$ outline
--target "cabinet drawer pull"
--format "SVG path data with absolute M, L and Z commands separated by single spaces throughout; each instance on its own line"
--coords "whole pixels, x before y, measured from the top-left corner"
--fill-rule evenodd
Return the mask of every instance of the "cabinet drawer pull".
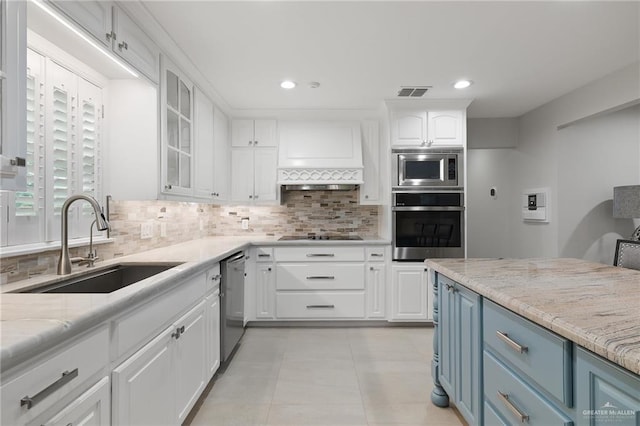
M 371 255 L 369 256 L 374 257 L 382 257 L 385 255 L 378 253 L 371 253 Z
M 306 308 L 309 309 L 334 309 L 335 307 L 335 305 L 307 305 Z
M 336 255 L 332 254 L 321 253 L 317 254 L 311 253 L 312 254 L 307 254 L 306 257 L 333 257 Z
M 20 406 L 27 406 L 27 409 L 30 409 L 51 394 L 78 376 L 78 370 L 77 368 L 71 371 L 64 371 L 59 379 L 32 397 L 27 396 L 23 397 L 20 401 Z
M 497 394 L 498 397 L 503 403 L 515 416 L 519 418 L 521 423 L 528 422 L 529 416 L 520 411 L 513 403 L 509 398 L 509 395 L 498 391 Z
M 333 280 L 336 278 L 333 276 L 307 276 L 306 279 L 309 280 Z
M 269 257 L 272 255 L 268 254 L 258 254 L 258 257 Z
M 513 349 L 521 354 L 528 351 L 528 347 L 527 346 L 523 346 L 519 344 L 510 338 L 507 333 L 497 330 L 496 332 L 497 336 Z

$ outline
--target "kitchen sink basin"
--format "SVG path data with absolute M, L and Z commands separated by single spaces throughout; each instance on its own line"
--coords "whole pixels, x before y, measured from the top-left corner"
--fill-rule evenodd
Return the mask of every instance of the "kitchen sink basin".
M 45 285 L 27 290 L 19 291 L 21 293 L 110 293 L 172 268 L 181 263 L 155 263 L 153 264 L 122 264 L 103 269 L 80 276 L 73 277 L 67 280 Z

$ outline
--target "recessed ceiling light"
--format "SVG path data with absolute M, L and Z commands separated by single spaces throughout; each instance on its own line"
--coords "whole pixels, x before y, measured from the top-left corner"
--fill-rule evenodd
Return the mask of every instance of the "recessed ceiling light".
M 459 89 L 463 89 L 468 87 L 473 83 L 469 80 L 460 80 L 456 82 L 455 81 L 454 88 Z
M 282 81 L 280 85 L 282 89 L 292 89 L 296 87 L 296 83 L 294 81 L 288 80 L 284 80 L 286 81 Z

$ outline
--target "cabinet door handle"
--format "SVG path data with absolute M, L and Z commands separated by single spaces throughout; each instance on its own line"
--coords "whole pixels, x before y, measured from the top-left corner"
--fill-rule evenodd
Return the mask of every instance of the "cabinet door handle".
M 248 145 L 252 145 L 253 143 L 254 142 L 250 140 L 249 142 L 248 140 Z
M 334 309 L 335 307 L 335 305 L 307 305 L 306 308 L 309 309 Z
M 27 406 L 27 409 L 30 409 L 41 401 L 72 380 L 78 376 L 78 368 L 73 369 L 75 370 L 69 371 L 64 371 L 59 379 L 32 397 L 27 396 L 23 397 L 20 401 L 20 406 Z
M 171 337 L 177 339 L 181 338 L 180 337 L 180 329 L 178 328 L 176 328 L 176 331 L 171 334 Z
M 307 276 L 306 279 L 309 280 L 333 280 L 336 278 L 333 276 Z
M 498 397 L 503 403 L 515 416 L 519 418 L 521 423 L 528 422 L 529 416 L 518 409 L 509 398 L 509 395 L 498 391 L 497 394 Z
M 127 43 L 123 41 L 124 42 L 119 43 L 118 46 L 121 51 L 123 49 L 128 50 L 128 45 Z
M 528 351 L 528 347 L 519 344 L 510 338 L 507 333 L 505 333 L 497 329 L 496 334 L 502 341 L 503 341 L 513 349 L 521 354 Z
M 320 253 L 316 254 L 310 253 L 312 254 L 306 254 L 306 257 L 333 257 L 336 255 L 328 253 L 330 254 Z

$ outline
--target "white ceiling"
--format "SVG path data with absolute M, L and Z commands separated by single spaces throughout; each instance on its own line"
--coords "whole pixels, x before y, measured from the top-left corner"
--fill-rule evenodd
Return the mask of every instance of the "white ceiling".
M 469 109 L 469 117 L 516 117 L 572 90 L 639 60 L 640 44 L 640 2 L 482 2 L 317 1 L 145 1 L 144 5 L 173 38 L 231 107 L 237 109 L 340 108 L 378 108 L 382 100 L 394 98 L 401 85 L 433 85 L 426 98 L 474 99 Z M 452 89 L 452 83 L 459 78 L 470 78 L 475 84 L 463 91 Z M 279 89 L 282 79 L 292 79 L 300 85 L 290 92 Z M 320 81 L 321 87 L 313 90 L 307 86 L 310 81 Z

